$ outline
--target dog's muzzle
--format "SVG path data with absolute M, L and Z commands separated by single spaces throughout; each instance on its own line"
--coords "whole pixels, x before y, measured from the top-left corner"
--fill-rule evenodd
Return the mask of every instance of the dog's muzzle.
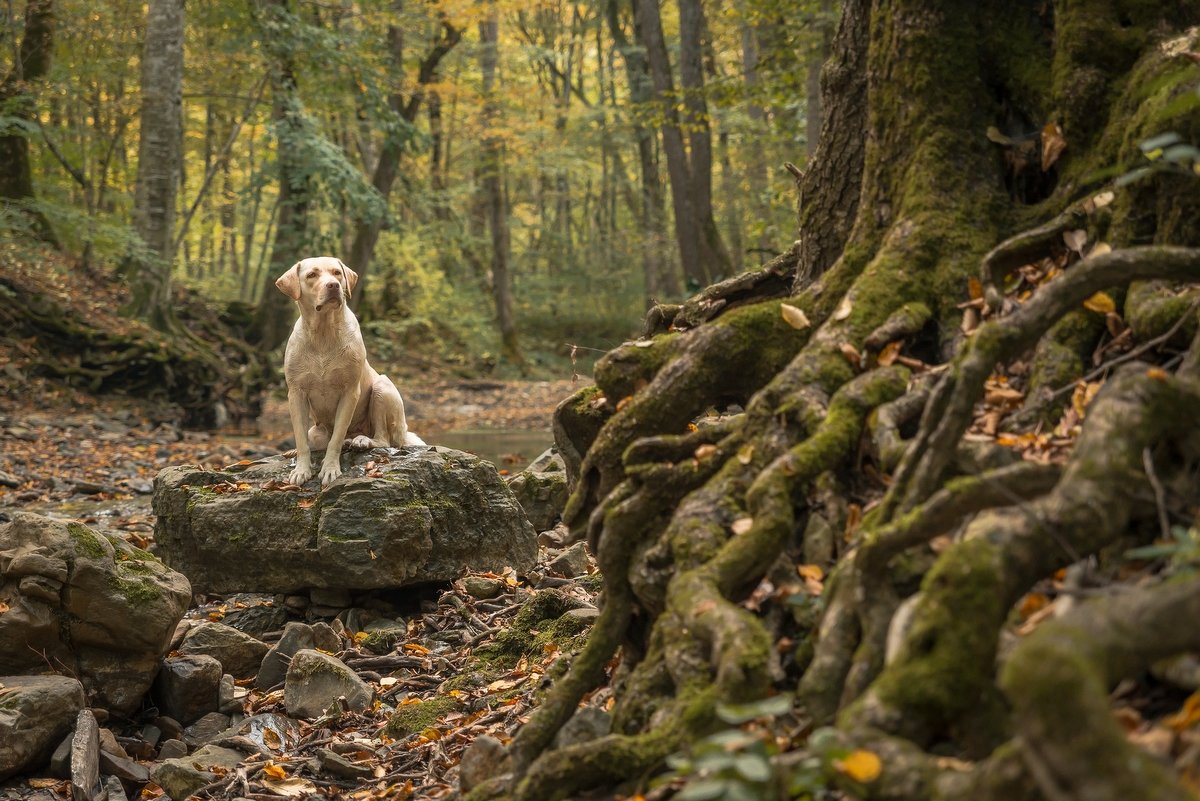
M 324 295 L 321 299 L 315 306 L 315 310 L 318 312 L 322 311 L 326 306 L 340 307 L 343 303 L 343 296 L 340 286 L 336 286 L 330 290 L 326 291 Z

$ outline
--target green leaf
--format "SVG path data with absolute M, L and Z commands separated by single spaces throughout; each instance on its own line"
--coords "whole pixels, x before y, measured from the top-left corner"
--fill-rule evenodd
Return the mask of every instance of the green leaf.
M 705 779 L 697 781 L 690 782 L 674 797 L 683 801 L 711 801 L 725 795 L 727 788 L 728 782 L 724 780 Z
M 771 767 L 769 762 L 764 756 L 753 754 L 739 754 L 736 758 L 734 766 L 738 773 L 750 782 L 765 783 L 771 778 Z
M 716 710 L 718 717 L 726 723 L 735 724 L 744 723 L 762 717 L 769 717 L 785 713 L 791 709 L 791 696 L 783 694 L 744 704 L 718 704 Z
M 1173 132 L 1168 132 L 1143 141 L 1139 145 L 1141 150 L 1148 155 L 1151 151 L 1160 150 L 1179 143 L 1183 140 L 1178 134 Z

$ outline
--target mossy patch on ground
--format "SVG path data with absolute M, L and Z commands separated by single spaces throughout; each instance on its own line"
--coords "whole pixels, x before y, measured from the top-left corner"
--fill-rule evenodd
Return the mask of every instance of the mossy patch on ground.
M 433 726 L 438 719 L 454 710 L 458 705 L 458 701 L 453 696 L 441 695 L 431 699 L 402 705 L 393 713 L 385 727 L 386 734 L 394 739 L 401 739 L 409 735 L 421 732 Z

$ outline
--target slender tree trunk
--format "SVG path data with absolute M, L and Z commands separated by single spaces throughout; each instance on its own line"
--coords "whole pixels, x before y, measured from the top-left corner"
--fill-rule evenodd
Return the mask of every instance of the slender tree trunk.
M 519 364 L 523 364 L 515 324 L 509 272 L 510 242 L 507 202 L 503 184 L 504 142 L 494 133 L 499 112 L 495 91 L 498 39 L 498 13 L 492 4 L 487 19 L 479 23 L 480 43 L 480 63 L 484 101 L 484 127 L 489 133 L 482 145 L 481 182 L 486 219 L 491 241 L 491 286 L 504 355 Z
M 266 350 L 272 350 L 285 340 L 294 317 L 292 300 L 276 290 L 274 284 L 277 276 L 306 254 L 312 239 L 309 227 L 309 206 L 311 198 L 311 183 L 307 166 L 300 163 L 291 143 L 302 136 L 302 108 L 288 42 L 280 42 L 277 34 L 269 39 L 272 43 L 268 48 L 273 92 L 272 115 L 277 133 L 276 142 L 276 159 L 278 175 L 278 208 L 273 242 L 263 278 L 260 296 L 250 336 Z M 269 0 L 261 10 L 263 14 L 283 17 L 290 14 L 290 0 Z
M 414 122 L 425 94 L 425 86 L 436 80 L 439 64 L 461 38 L 461 30 L 443 20 L 440 38 L 426 55 L 420 66 L 416 83 L 410 96 L 406 99 L 399 89 L 389 95 L 389 107 L 408 123 Z M 365 293 L 371 260 L 384 222 L 383 218 L 362 219 L 356 222 L 349 257 L 349 265 L 359 273 L 359 285 L 351 300 L 352 307 L 357 309 Z M 374 167 L 371 180 L 374 187 L 386 201 L 389 196 L 398 173 L 404 146 L 398 137 L 390 135 L 385 142 Z M 390 56 L 395 70 L 400 74 L 403 69 L 403 33 L 398 26 L 389 26 L 388 35 Z M 396 0 L 393 7 L 398 17 L 401 7 L 401 2 Z
M 653 87 L 653 98 L 658 104 L 662 119 L 661 130 L 671 189 L 676 238 L 682 267 L 689 289 L 696 289 L 707 284 L 710 278 L 701 257 L 700 240 L 701 235 L 693 205 L 691 177 L 677 111 L 674 87 L 657 0 L 635 0 L 636 31 L 645 50 Z
M 630 42 L 621 24 L 621 0 L 608 0 L 606 11 L 611 35 L 623 58 L 630 95 L 629 101 L 633 109 L 634 135 L 637 146 L 641 180 L 639 206 L 635 211 L 643 238 L 642 259 L 646 299 L 651 302 L 679 296 L 681 289 L 678 272 L 670 266 L 666 257 L 665 206 L 656 153 L 654 131 L 641 120 L 644 110 L 653 98 L 653 89 L 644 50 Z M 634 14 L 635 40 L 644 41 Z
M 772 245 L 768 233 L 769 204 L 766 199 L 768 190 L 768 155 L 764 148 L 748 147 L 744 169 L 749 191 L 749 215 L 759 233 L 750 245 L 759 255 L 759 262 Z M 745 22 L 741 30 L 743 83 L 748 96 L 747 114 L 751 121 L 752 137 L 765 137 L 767 132 L 766 110 L 757 94 L 760 83 L 758 72 L 759 54 L 758 42 L 755 27 Z
M 49 68 L 53 46 L 54 15 L 53 0 L 26 0 L 24 30 L 12 69 L 0 84 L 0 101 L 6 113 L 26 122 L 34 121 L 34 102 L 33 87 L 44 78 Z M 20 131 L 0 134 L 0 200 L 29 201 L 34 198 L 34 192 L 27 134 Z M 57 242 L 48 222 L 40 212 L 31 209 L 26 212 L 37 234 L 44 240 L 51 243 Z
M 701 233 L 700 254 L 704 272 L 710 281 L 731 273 L 730 259 L 715 221 L 712 205 L 712 135 L 704 89 L 703 62 L 703 43 L 707 34 L 705 17 L 701 0 L 678 0 L 680 19 L 680 82 L 685 113 L 683 124 L 688 133 L 688 171 L 692 195 L 692 210 L 696 217 L 696 226 Z
M 134 228 L 149 250 L 145 258 L 134 255 L 127 266 L 132 297 L 126 312 L 146 321 L 159 330 L 174 328 L 174 315 L 171 303 L 171 275 L 174 256 L 174 232 L 176 203 L 182 172 L 182 101 L 184 0 L 151 0 L 148 9 L 141 78 L 142 102 L 134 212 Z

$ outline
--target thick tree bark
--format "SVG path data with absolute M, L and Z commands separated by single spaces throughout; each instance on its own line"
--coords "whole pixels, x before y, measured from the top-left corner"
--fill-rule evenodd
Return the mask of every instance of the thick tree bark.
M 170 330 L 175 323 L 171 300 L 171 276 L 174 257 L 175 210 L 182 169 L 182 104 L 184 0 L 151 0 L 148 9 L 141 75 L 142 104 L 134 210 L 134 227 L 149 253 L 131 255 L 127 269 L 132 299 L 126 311 L 160 330 Z M 211 134 L 206 129 L 206 147 Z
M 509 271 L 510 241 L 507 201 L 504 185 L 504 141 L 493 129 L 498 122 L 499 110 L 495 95 L 499 19 L 497 10 L 492 5 L 487 19 L 479 23 L 480 43 L 480 65 L 484 99 L 483 120 L 485 129 L 489 132 L 484 141 L 480 174 L 482 197 L 491 244 L 490 283 L 504 355 L 517 364 L 523 364 L 514 318 Z
M 24 30 L 13 67 L 0 84 L 0 103 L 4 103 L 7 113 L 28 124 L 34 121 L 35 86 L 44 78 L 49 69 L 53 48 L 53 36 L 55 21 L 53 0 L 26 0 Z M 0 133 L 0 200 L 29 201 L 35 198 L 29 152 L 28 131 L 19 130 Z M 28 216 L 37 234 L 44 240 L 51 243 L 56 241 L 49 223 L 39 211 L 27 209 L 24 213 Z

